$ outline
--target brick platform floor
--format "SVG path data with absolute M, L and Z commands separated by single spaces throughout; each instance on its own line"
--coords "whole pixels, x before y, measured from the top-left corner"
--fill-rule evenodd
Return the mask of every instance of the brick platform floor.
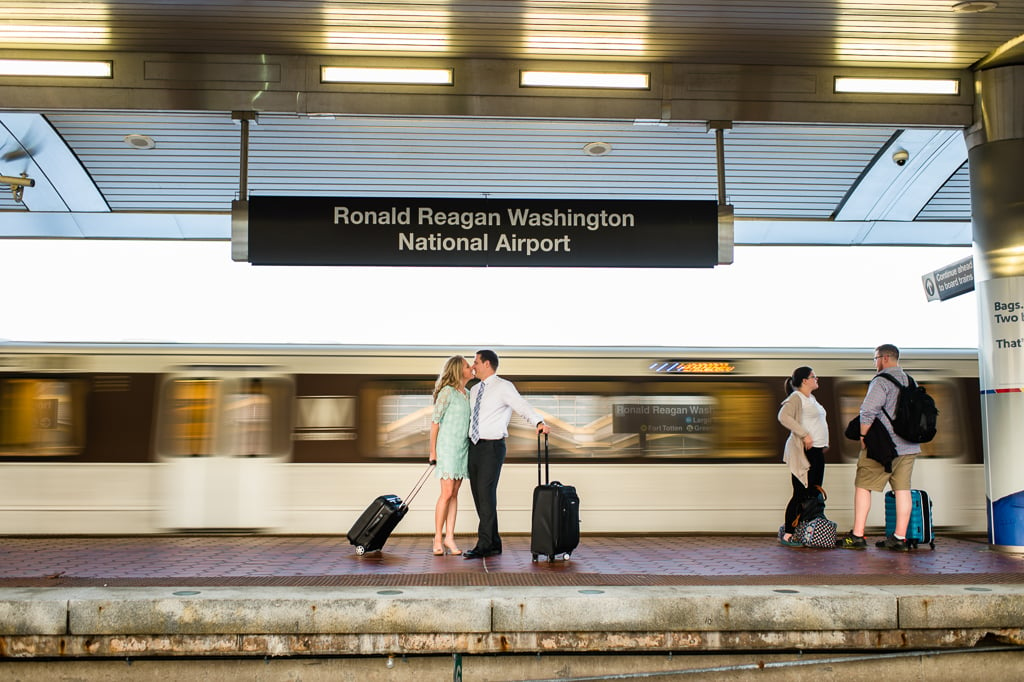
M 528 536 L 505 536 L 505 554 L 485 559 L 464 560 L 461 556 L 432 557 L 429 536 L 393 536 L 382 552 L 358 556 L 343 536 L 158 535 L 138 537 L 0 537 L 0 587 L 62 586 L 293 585 L 351 586 L 474 585 L 711 585 L 772 584 L 816 585 L 831 584 L 967 584 L 1024 583 L 1024 556 L 991 551 L 983 536 L 939 536 L 934 552 L 926 547 L 907 553 L 892 552 L 871 547 L 864 551 L 795 549 L 779 546 L 773 536 L 585 536 L 569 561 L 532 561 Z M 462 537 L 459 546 L 470 548 L 472 538 Z

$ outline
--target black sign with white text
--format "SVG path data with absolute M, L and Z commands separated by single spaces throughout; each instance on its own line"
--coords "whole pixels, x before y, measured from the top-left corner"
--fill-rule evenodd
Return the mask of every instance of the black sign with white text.
M 943 301 L 973 291 L 975 287 L 973 261 L 973 257 L 971 256 L 922 276 L 922 281 L 928 301 L 938 300 Z
M 718 263 L 719 245 L 717 205 L 716 201 L 536 200 L 288 197 L 249 197 L 248 226 L 248 261 L 255 265 L 601 267 L 713 267 Z
M 689 404 L 675 402 L 663 404 L 640 403 L 634 404 L 618 403 L 613 406 L 613 433 L 682 434 L 712 433 L 714 412 L 713 407 L 705 402 L 696 402 Z

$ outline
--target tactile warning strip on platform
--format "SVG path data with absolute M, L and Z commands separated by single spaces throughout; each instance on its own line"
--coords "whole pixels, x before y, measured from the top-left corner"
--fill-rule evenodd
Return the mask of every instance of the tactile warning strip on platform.
M 943 576 L 904 575 L 900 576 L 825 575 L 754 576 L 750 575 L 718 576 L 681 576 L 583 574 L 567 575 L 468 574 L 441 574 L 426 576 L 363 576 L 347 575 L 321 576 L 283 576 L 240 578 L 62 578 L 0 578 L 0 587 L 252 587 L 260 586 L 311 587 L 400 587 L 431 586 L 440 587 L 485 586 L 503 587 L 508 586 L 655 586 L 810 585 L 868 585 L 1007 584 L 1024 583 L 1024 573 L 981 573 Z
M 935 551 L 925 547 L 905 554 L 870 547 L 865 551 L 792 549 L 780 546 L 772 536 L 585 536 L 569 561 L 533 561 L 527 536 L 505 537 L 505 553 L 482 560 L 432 556 L 429 536 L 399 536 L 391 539 L 383 553 L 358 556 L 342 537 L 326 536 L 204 535 L 162 535 L 134 537 L 0 537 L 0 587 L 73 586 L 324 586 L 388 587 L 409 586 L 605 586 L 821 584 L 880 585 L 1024 583 L 1024 556 L 993 552 L 981 537 L 940 536 Z

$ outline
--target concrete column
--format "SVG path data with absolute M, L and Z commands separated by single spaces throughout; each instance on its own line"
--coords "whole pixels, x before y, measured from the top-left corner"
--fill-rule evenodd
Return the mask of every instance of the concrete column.
M 1006 65 L 980 71 L 976 77 L 976 122 L 968 135 L 973 227 L 975 279 L 979 309 L 979 359 L 982 425 L 987 493 L 989 543 L 996 549 L 1024 553 L 1024 362 L 1024 65 Z

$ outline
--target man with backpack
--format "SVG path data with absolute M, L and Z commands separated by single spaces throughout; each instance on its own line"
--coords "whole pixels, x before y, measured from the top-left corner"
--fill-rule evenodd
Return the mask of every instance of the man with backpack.
M 871 491 L 883 492 L 886 484 L 890 485 L 895 495 L 896 520 L 894 532 L 876 545 L 895 551 L 909 551 L 909 546 L 906 537 L 912 507 L 911 476 L 916 455 L 920 452 L 920 445 L 899 435 L 893 426 L 902 387 L 910 386 L 912 381 L 899 365 L 899 349 L 891 344 L 883 344 L 875 349 L 874 358 L 876 374 L 870 382 L 867 393 L 860 408 L 860 437 L 861 449 L 855 476 L 854 521 L 853 530 L 838 541 L 836 546 L 846 549 L 863 549 L 868 546 L 864 536 L 867 518 L 871 505 Z M 896 456 L 889 467 L 867 456 L 864 439 L 875 420 L 879 421 L 891 437 Z

